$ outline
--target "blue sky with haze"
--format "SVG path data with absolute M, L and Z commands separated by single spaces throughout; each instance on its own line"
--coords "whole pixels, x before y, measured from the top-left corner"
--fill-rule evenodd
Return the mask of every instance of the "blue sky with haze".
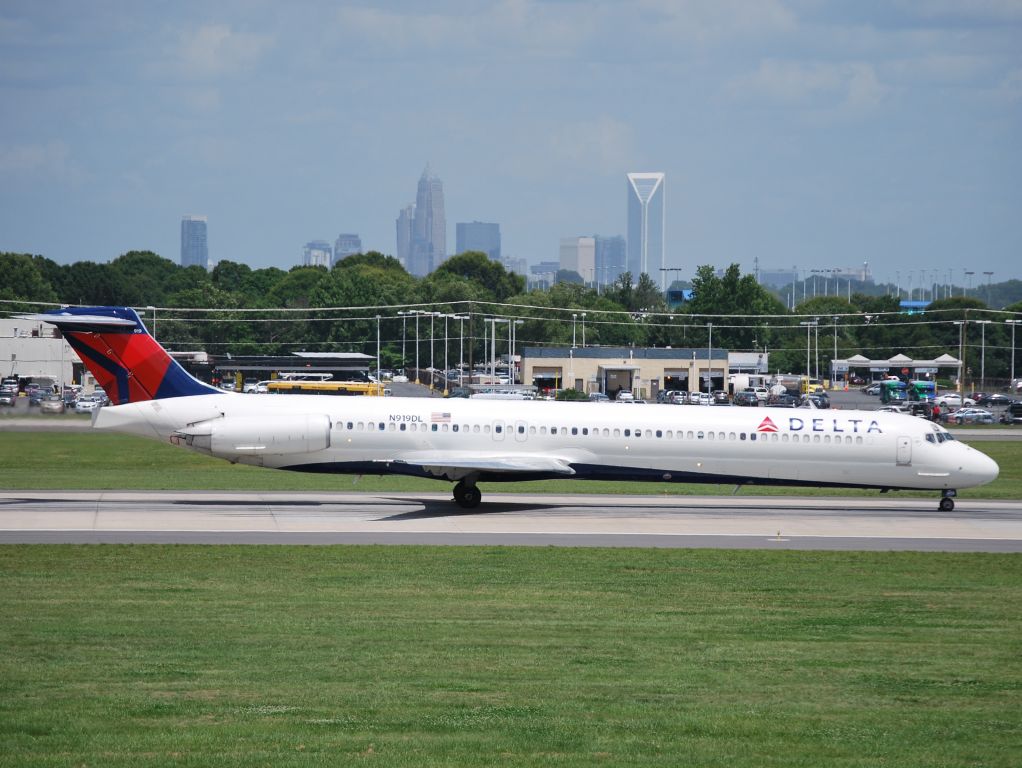
M 297 263 L 304 242 L 357 231 L 366 248 L 395 253 L 395 215 L 414 199 L 416 183 L 427 161 L 444 183 L 451 249 L 456 221 L 499 221 L 506 253 L 536 262 L 557 258 L 559 237 L 626 233 L 626 172 L 666 171 L 668 264 L 690 276 L 698 264 L 780 267 L 851 267 L 868 260 L 880 280 L 920 269 L 993 271 L 995 281 L 1022 276 L 1022 0 L 831 2 L 823 0 L 641 0 L 637 2 L 193 2 L 57 2 L 0 3 L 0 250 L 38 252 L 59 261 L 108 260 L 130 249 L 150 249 L 177 261 L 181 216 L 208 215 L 210 257 L 287 268 Z

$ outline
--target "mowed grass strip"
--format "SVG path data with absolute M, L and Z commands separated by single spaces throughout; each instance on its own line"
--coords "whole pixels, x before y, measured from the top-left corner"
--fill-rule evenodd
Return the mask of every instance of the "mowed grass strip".
M 0 432 L 0 488 L 23 490 L 214 490 L 293 491 L 442 492 L 450 489 L 450 483 L 425 479 L 396 476 L 371 476 L 325 475 L 288 472 L 236 465 L 168 444 L 127 435 L 104 432 Z M 484 493 L 504 492 L 541 493 L 590 493 L 682 495 L 732 494 L 734 486 L 664 483 L 557 480 L 536 482 L 482 483 Z M 999 478 L 988 486 L 960 491 L 961 498 L 1022 499 L 1022 441 L 981 442 L 975 447 L 997 460 L 1001 470 Z M 740 491 L 744 495 L 841 495 L 877 496 L 879 492 L 844 489 L 806 489 L 747 486 Z M 937 498 L 937 492 L 897 492 L 901 495 Z
M 1022 742 L 1022 561 L 1018 556 L 966 554 L 746 552 L 521 548 L 77 546 L 3 546 L 0 560 L 0 766 L 339 766 L 593 766 L 1017 766 Z

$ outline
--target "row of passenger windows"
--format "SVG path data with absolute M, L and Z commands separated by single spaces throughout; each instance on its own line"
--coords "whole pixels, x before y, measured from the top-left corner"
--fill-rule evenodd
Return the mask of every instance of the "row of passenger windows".
M 695 440 L 720 441 L 747 441 L 765 443 L 784 443 L 863 444 L 863 437 L 859 435 L 806 434 L 706 431 L 615 428 L 539 426 L 532 426 L 527 428 L 530 435 L 552 435 L 613 438 Z M 491 424 L 482 425 L 422 423 L 352 422 L 338 422 L 337 427 L 355 432 L 394 431 L 491 434 Z M 527 426 L 520 424 L 515 426 L 507 425 L 506 431 L 525 435 Z M 503 434 L 505 425 L 495 424 L 492 428 L 493 433 Z

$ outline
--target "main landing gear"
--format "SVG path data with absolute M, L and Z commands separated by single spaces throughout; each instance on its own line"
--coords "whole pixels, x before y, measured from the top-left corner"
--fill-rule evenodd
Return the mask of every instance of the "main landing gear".
M 952 489 L 946 489 L 942 491 L 942 495 L 939 504 L 939 510 L 943 512 L 949 512 L 953 511 L 955 506 L 954 499 L 956 495 L 956 490 Z
M 473 509 L 477 507 L 481 500 L 481 493 L 475 484 L 470 485 L 460 480 L 453 488 L 454 499 L 459 506 L 465 509 Z

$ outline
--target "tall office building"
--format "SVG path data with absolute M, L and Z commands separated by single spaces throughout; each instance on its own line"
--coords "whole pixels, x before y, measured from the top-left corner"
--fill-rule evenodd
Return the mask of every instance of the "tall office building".
M 594 283 L 595 265 L 595 237 L 574 237 L 572 238 L 562 238 L 560 242 L 560 249 L 559 270 L 577 273 L 582 279 L 584 283 Z
M 207 218 L 203 216 L 184 216 L 181 223 L 181 233 L 180 260 L 181 266 L 200 266 L 205 269 L 209 268 L 207 237 Z
M 339 262 L 347 257 L 355 254 L 362 253 L 362 243 L 358 234 L 340 234 L 335 241 L 333 252 L 333 265 Z
M 666 272 L 659 271 L 665 267 L 665 174 L 661 172 L 651 173 L 627 173 L 628 189 L 628 267 L 634 281 L 638 281 L 640 274 L 645 273 L 656 279 L 658 274 L 663 288 Z
M 305 245 L 303 251 L 302 266 L 323 266 L 329 269 L 332 261 L 332 252 L 331 245 L 326 241 L 311 241 Z
M 406 269 L 410 269 L 412 235 L 412 231 L 415 209 L 414 205 L 409 205 L 400 210 L 396 223 L 397 258 Z
M 410 222 L 407 251 L 404 261 L 407 270 L 413 275 L 424 276 L 430 273 L 446 259 L 446 222 L 442 181 L 431 173 L 428 164 L 418 183 L 417 196 Z M 398 250 L 400 259 L 402 251 L 403 220 L 410 207 L 402 211 L 397 221 Z
M 480 251 L 487 254 L 490 260 L 501 262 L 501 240 L 499 224 L 495 223 L 487 223 L 475 221 L 470 223 L 456 223 L 456 253 L 460 254 L 469 251 Z
M 603 236 L 595 235 L 595 280 L 598 285 L 604 286 L 614 283 L 627 268 L 627 252 L 625 239 L 621 236 Z

